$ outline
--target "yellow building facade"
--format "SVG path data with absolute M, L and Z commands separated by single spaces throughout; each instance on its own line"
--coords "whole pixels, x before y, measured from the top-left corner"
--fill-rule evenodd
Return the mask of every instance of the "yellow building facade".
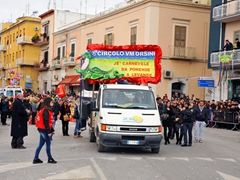
M 19 17 L 15 23 L 2 23 L 2 29 L 0 32 L 0 87 L 4 87 L 8 85 L 19 85 L 23 88 L 30 88 L 36 92 L 38 88 L 38 82 L 37 80 L 39 72 L 33 68 L 35 63 L 40 61 L 40 47 L 35 45 L 37 41 L 39 41 L 41 37 L 41 26 L 39 18 L 29 17 Z

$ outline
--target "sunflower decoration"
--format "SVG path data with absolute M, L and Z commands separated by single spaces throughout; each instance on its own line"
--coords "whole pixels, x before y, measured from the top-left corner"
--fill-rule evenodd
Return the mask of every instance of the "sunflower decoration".
M 220 64 L 219 69 L 219 74 L 218 87 L 223 81 L 223 83 L 226 84 L 227 89 L 231 83 L 230 72 L 229 70 L 232 64 L 232 72 L 233 70 L 233 63 L 232 59 L 235 52 L 233 50 L 231 54 L 226 54 L 226 52 L 223 53 L 225 54 L 220 54 L 218 55 Z

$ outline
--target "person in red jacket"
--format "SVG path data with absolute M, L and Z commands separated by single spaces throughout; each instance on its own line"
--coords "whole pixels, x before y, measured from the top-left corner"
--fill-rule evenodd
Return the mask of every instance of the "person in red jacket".
M 43 105 L 38 114 L 38 119 L 37 117 L 36 125 L 40 134 L 40 139 L 38 147 L 36 148 L 35 155 L 33 162 L 33 164 L 42 163 L 43 161 L 39 159 L 39 154 L 44 144 L 46 143 L 46 151 L 48 158 L 48 163 L 52 163 L 55 164 L 58 162 L 54 160 L 51 154 L 51 137 L 54 133 L 54 130 L 52 126 L 53 120 L 53 114 L 52 109 L 53 103 L 51 98 L 46 98 L 43 103 Z

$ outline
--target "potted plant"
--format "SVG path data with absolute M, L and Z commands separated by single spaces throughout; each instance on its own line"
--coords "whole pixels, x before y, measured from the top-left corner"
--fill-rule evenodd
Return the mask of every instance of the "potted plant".
M 32 42 L 35 43 L 39 41 L 40 39 L 39 35 L 36 33 L 32 38 Z

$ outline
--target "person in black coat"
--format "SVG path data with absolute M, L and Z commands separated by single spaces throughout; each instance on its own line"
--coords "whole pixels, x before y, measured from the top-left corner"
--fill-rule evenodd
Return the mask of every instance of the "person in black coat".
M 228 51 L 233 49 L 233 45 L 228 39 L 225 41 L 226 43 L 225 45 L 222 49 L 223 52 L 225 50 Z
M 53 118 L 54 122 L 53 123 L 53 127 L 55 127 L 55 124 L 57 120 L 57 116 L 59 115 L 61 108 L 61 107 L 57 99 L 56 99 L 53 106 Z
M 1 111 L 2 112 L 1 115 L 1 119 L 2 125 L 8 125 L 6 122 L 9 109 L 9 103 L 8 98 L 4 97 L 2 100 L 2 104 Z
M 24 148 L 27 148 L 23 146 L 24 143 L 23 138 L 28 135 L 27 126 L 27 118 L 30 113 L 30 110 L 26 109 L 23 105 L 23 94 L 19 93 L 18 95 L 17 93 L 16 99 L 13 104 L 12 111 L 12 115 L 11 132 L 12 140 L 11 144 L 12 148 L 26 149 Z
M 28 98 L 27 98 L 23 100 L 23 106 L 26 108 L 24 109 L 28 109 L 31 113 L 32 112 L 32 108 L 30 103 L 30 99 Z M 29 121 L 30 117 L 31 114 L 29 113 L 27 117 L 27 121 Z
M 167 119 L 162 121 L 164 130 L 164 133 L 165 145 L 170 144 L 170 141 L 169 141 L 172 131 L 173 126 L 173 122 L 175 118 L 174 115 L 175 115 L 173 109 L 171 105 L 171 102 L 168 102 L 167 105 Z
M 182 110 L 181 117 L 181 121 L 180 123 L 183 128 L 184 144 L 180 145 L 183 147 L 188 146 L 192 146 L 192 134 L 193 124 L 195 124 L 194 118 L 193 109 L 189 107 L 189 103 L 185 102 L 184 105 L 183 112 Z M 188 142 L 187 139 L 187 134 L 188 136 Z

